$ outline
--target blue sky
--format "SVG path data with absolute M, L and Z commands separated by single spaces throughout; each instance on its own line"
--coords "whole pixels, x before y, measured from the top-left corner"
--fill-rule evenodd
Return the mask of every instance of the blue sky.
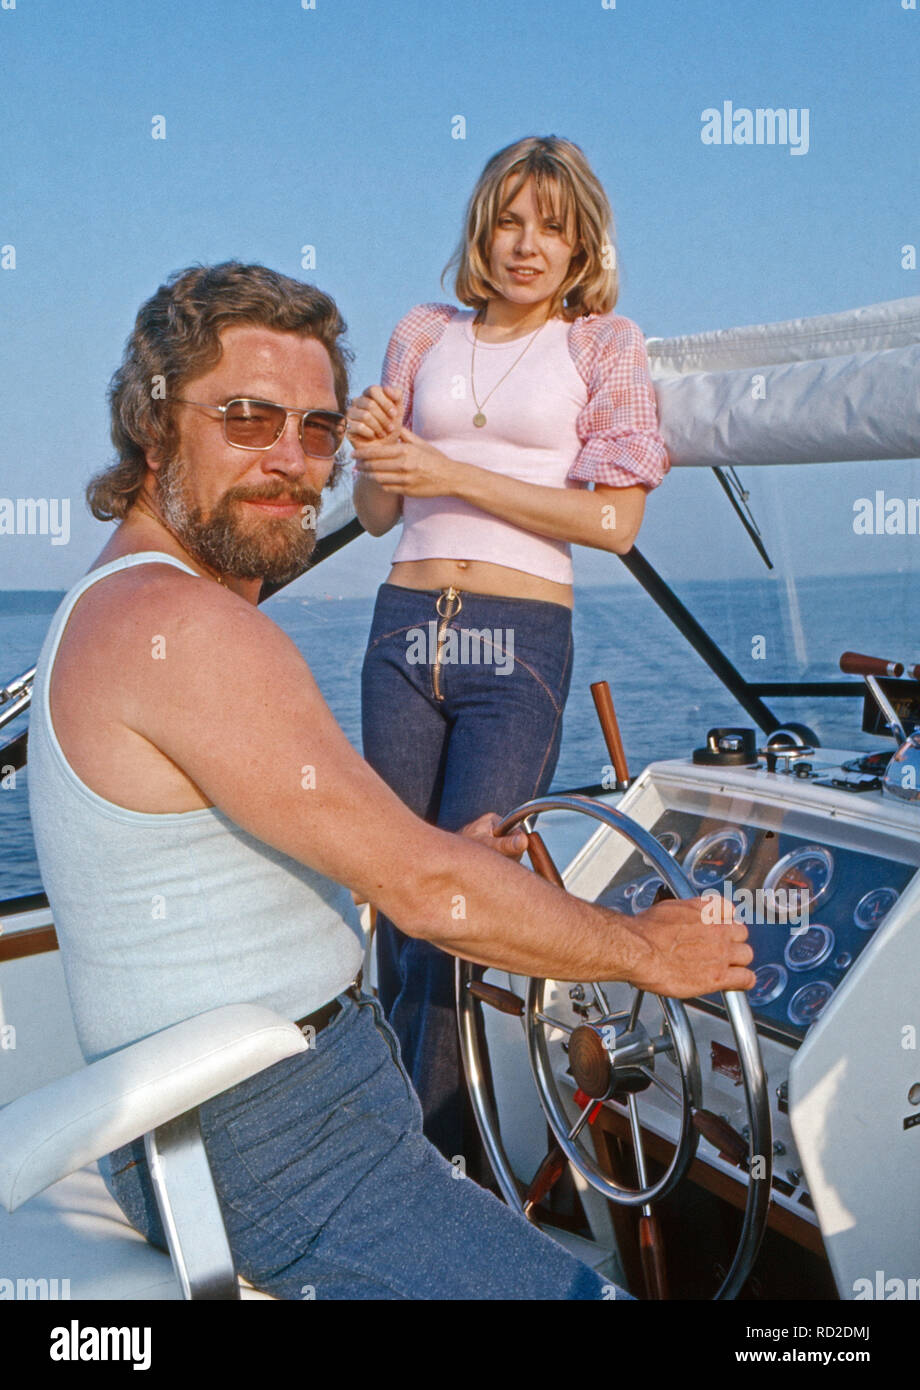
M 917 119 L 920 13 L 896 0 L 774 0 L 615 0 L 515 0 L 426 4 L 419 0 L 316 0 L 312 10 L 297 0 L 14 0 L 0 9 L 0 246 L 15 245 L 16 269 L 0 270 L 0 495 L 71 497 L 71 540 L 55 548 L 45 536 L 0 537 L 0 588 L 66 587 L 85 569 L 108 533 L 82 506 L 86 478 L 110 457 L 104 392 L 137 308 L 169 272 L 196 261 L 255 260 L 314 281 L 337 298 L 349 324 L 357 388 L 376 378 L 391 326 L 414 302 L 444 297 L 438 278 L 456 240 L 465 199 L 483 163 L 496 149 L 525 134 L 561 133 L 581 144 L 609 192 L 616 216 L 623 280 L 619 309 L 659 336 L 814 314 L 920 293 L 920 272 L 902 269 L 900 247 L 920 243 Z M 915 463 L 747 470 L 752 505 L 771 548 L 802 573 L 914 568 L 920 537 L 853 537 L 852 500 L 877 488 L 920 496 Z M 673 578 L 764 572 L 710 474 L 676 469 L 651 501 L 640 545 Z M 798 158 L 782 147 L 709 147 L 700 142 L 701 111 L 729 99 L 736 105 L 809 108 L 810 149 Z M 338 593 L 370 592 L 385 575 L 394 540 L 361 541 L 323 571 L 323 588 Z M 582 583 L 622 577 L 610 556 L 582 553 L 576 571 Z M 315 246 L 316 270 L 300 269 L 304 245 Z M 156 116 L 165 118 L 166 139 L 151 138 Z M 451 138 L 455 116 L 465 119 L 465 139 Z

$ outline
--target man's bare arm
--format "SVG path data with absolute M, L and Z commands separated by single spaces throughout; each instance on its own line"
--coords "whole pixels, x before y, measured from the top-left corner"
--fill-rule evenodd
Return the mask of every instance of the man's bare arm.
M 528 975 L 604 979 L 627 978 L 647 988 L 684 997 L 718 988 L 748 988 L 754 977 L 744 967 L 752 956 L 742 924 L 704 924 L 698 904 L 663 903 L 642 919 L 631 919 L 573 898 L 470 839 L 440 831 L 415 817 L 351 747 L 324 701 L 306 664 L 288 637 L 260 611 L 208 581 L 171 571 L 153 572 L 128 612 L 116 602 L 116 584 L 108 580 L 110 617 L 106 640 L 118 662 L 125 690 L 124 722 L 180 767 L 206 797 L 246 831 L 371 900 L 405 931 L 471 960 Z M 150 660 L 152 635 L 164 637 L 166 660 Z

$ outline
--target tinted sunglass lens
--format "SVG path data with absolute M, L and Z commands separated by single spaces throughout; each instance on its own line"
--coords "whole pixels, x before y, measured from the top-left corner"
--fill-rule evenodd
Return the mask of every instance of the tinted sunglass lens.
M 305 453 L 311 456 L 323 458 L 332 458 L 340 447 L 343 435 L 341 425 L 333 418 L 311 414 L 304 418 L 302 426 L 302 440 Z
M 224 416 L 228 442 L 251 448 L 266 448 L 278 439 L 284 427 L 286 415 L 282 407 L 263 402 L 250 400 L 238 400 L 229 403 Z

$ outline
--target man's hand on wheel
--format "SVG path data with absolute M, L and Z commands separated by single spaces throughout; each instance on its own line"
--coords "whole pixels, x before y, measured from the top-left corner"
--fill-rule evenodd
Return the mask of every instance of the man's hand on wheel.
M 526 833 L 519 827 L 512 830 L 509 834 L 502 836 L 495 836 L 495 829 L 501 822 L 501 817 L 493 812 L 484 815 L 463 827 L 458 833 L 465 837 L 481 843 L 505 856 L 516 860 L 520 860 L 527 846 Z
M 668 900 L 661 901 L 629 922 L 629 929 L 651 948 L 650 957 L 643 960 L 639 976 L 631 976 L 630 982 L 640 988 L 675 998 L 691 998 L 716 991 L 750 989 L 755 982 L 754 973 L 746 967 L 753 958 L 746 925 L 734 918 L 732 906 L 713 894 L 706 899 Z

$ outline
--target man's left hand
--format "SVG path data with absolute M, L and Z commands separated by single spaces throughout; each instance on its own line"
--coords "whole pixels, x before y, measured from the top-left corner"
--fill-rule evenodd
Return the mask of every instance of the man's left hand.
M 527 847 L 527 835 L 519 826 L 504 836 L 495 836 L 495 829 L 501 822 L 501 817 L 493 812 L 484 815 L 463 827 L 458 833 L 487 846 L 505 856 L 519 861 Z

